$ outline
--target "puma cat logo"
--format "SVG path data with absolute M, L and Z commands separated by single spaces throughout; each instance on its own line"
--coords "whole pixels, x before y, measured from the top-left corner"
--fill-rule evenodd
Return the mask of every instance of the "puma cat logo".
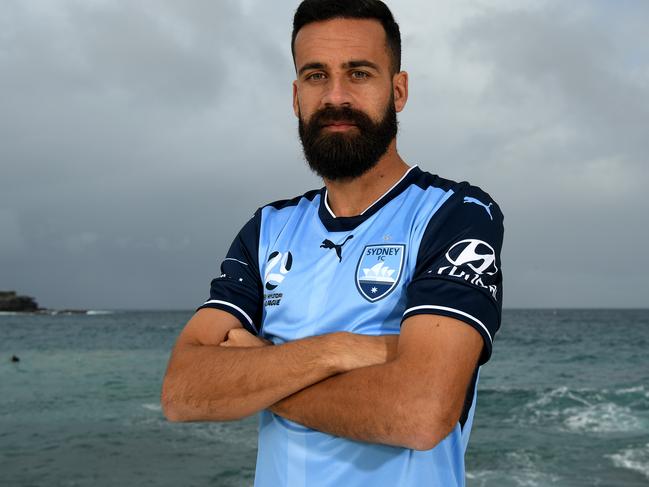
M 347 242 L 349 240 L 353 238 L 353 235 L 349 235 L 341 244 L 334 244 L 330 239 L 325 239 L 320 246 L 320 248 L 331 249 L 335 249 L 335 250 L 340 262 L 342 261 L 342 248 Z

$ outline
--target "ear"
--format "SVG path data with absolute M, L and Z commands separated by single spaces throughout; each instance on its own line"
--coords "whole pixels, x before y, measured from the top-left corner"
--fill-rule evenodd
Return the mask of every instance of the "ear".
M 293 108 L 295 116 L 299 118 L 299 103 L 298 94 L 297 81 L 293 81 L 292 86 L 292 90 Z
M 393 89 L 395 108 L 396 112 L 401 112 L 405 106 L 407 102 L 408 96 L 408 72 L 402 71 L 393 76 Z

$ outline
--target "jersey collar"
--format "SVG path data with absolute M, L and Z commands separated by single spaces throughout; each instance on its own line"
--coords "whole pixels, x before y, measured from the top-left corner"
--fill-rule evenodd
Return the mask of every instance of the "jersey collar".
M 403 192 L 422 172 L 415 164 L 389 189 L 360 214 L 355 216 L 345 217 L 336 217 L 328 205 L 327 196 L 328 193 L 326 187 L 319 190 L 321 195 L 318 214 L 321 221 L 327 230 L 331 232 L 335 232 L 348 231 L 352 230 L 372 216 L 393 199 Z

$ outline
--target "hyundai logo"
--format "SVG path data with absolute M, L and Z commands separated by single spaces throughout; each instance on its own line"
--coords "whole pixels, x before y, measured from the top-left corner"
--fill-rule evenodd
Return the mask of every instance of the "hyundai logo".
M 483 241 L 474 239 L 467 239 L 456 243 L 450 248 L 446 254 L 447 260 L 456 267 L 460 267 L 465 265 L 472 269 L 477 274 L 495 275 L 499 270 L 496 265 L 496 254 L 494 250 L 490 245 Z

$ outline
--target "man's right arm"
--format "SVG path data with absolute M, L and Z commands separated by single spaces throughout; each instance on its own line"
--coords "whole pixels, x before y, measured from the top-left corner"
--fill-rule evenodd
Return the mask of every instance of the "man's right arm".
M 388 342 L 372 337 L 342 332 L 306 338 L 275 346 L 238 348 L 218 346 L 226 339 L 229 330 L 242 327 L 238 319 L 224 311 L 216 309 L 201 309 L 195 314 L 182 331 L 173 349 L 163 383 L 161 401 L 165 417 L 171 421 L 219 421 L 239 419 L 257 412 L 302 389 L 334 375 L 361 367 L 386 363 L 390 349 Z

